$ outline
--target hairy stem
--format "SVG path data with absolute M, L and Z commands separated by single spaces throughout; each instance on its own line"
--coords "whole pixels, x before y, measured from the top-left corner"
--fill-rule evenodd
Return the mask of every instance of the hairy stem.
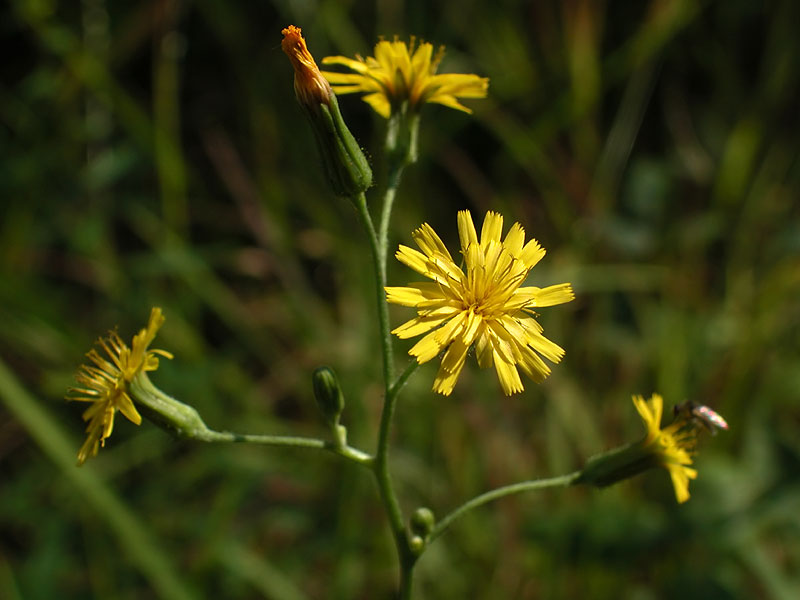
M 371 249 L 373 264 L 373 268 L 376 280 L 376 296 L 380 329 L 383 364 L 384 385 L 387 389 L 394 376 L 393 355 L 387 302 L 385 301 L 386 269 L 385 261 L 381 257 L 380 244 L 367 206 L 365 196 L 362 192 L 358 197 L 353 199 L 358 209 L 358 213 L 368 237 Z
M 416 559 L 410 550 L 402 512 L 393 485 L 388 463 L 390 431 L 398 393 L 414 370 L 409 366 L 395 382 L 392 345 L 387 302 L 385 298 L 388 223 L 401 169 L 399 168 L 391 175 L 384 198 L 380 234 L 376 233 L 371 216 L 367 208 L 364 193 L 354 200 L 371 245 L 377 298 L 382 352 L 385 396 L 380 421 L 376 454 L 372 466 L 382 503 L 388 518 L 397 550 L 401 569 L 400 590 L 400 598 L 410 598 L 413 565 Z

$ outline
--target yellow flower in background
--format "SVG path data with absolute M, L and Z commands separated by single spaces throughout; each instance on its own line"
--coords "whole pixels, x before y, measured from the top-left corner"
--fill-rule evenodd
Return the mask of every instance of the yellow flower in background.
M 127 418 L 138 426 L 141 422 L 141 417 L 128 393 L 128 384 L 140 372 L 157 370 L 159 362 L 157 354 L 171 359 L 173 355 L 163 350 L 147 350 L 165 319 L 160 308 L 152 308 L 147 327 L 134 336 L 130 349 L 114 331 L 105 338 L 99 339 L 97 343 L 108 357 L 104 357 L 94 348 L 86 355 L 94 365 L 81 365 L 76 375 L 77 382 L 84 387 L 69 389 L 77 395 L 66 397 L 70 400 L 93 403 L 82 415 L 83 420 L 89 422 L 86 428 L 87 437 L 78 454 L 78 465 L 83 464 L 87 458 L 96 456 L 100 447 L 112 433 L 115 415 L 118 410 Z
M 437 103 L 470 113 L 470 109 L 458 102 L 457 98 L 486 98 L 489 79 L 472 74 L 435 74 L 444 52 L 443 46 L 434 56 L 432 43 L 420 43 L 416 48 L 413 36 L 408 44 L 397 39 L 391 42 L 382 39 L 375 47 L 374 57 L 370 56 L 365 59 L 358 55 L 353 59 L 342 56 L 328 56 L 321 61 L 326 65 L 339 64 L 356 73 L 322 72 L 337 94 L 363 92 L 368 94 L 362 98 L 381 116 L 387 118 L 406 101 L 410 111 L 418 111 L 425 102 Z
M 392 331 L 402 340 L 427 333 L 409 352 L 421 364 L 445 351 L 432 390 L 444 395 L 450 395 L 464 365 L 470 346 L 475 345 L 478 363 L 481 368 L 495 367 L 503 392 L 507 395 L 523 391 L 523 387 L 517 367 L 537 383 L 543 381 L 551 371 L 539 355 L 557 364 L 564 353 L 563 349 L 542 335 L 543 327 L 536 321 L 534 309 L 568 302 L 575 298 L 571 286 L 565 283 L 542 288 L 522 286 L 531 270 L 546 253 L 535 239 L 525 243 L 525 231 L 519 223 L 514 224 L 502 241 L 503 217 L 495 212 L 487 212 L 479 239 L 469 211 L 459 211 L 457 220 L 465 271 L 455 263 L 442 241 L 428 224 L 424 224 L 411 235 L 422 252 L 401 245 L 395 256 L 398 260 L 433 281 L 386 288 L 388 302 L 416 308 L 418 316 Z
M 688 490 L 689 480 L 697 478 L 697 471 L 689 467 L 696 442 L 696 427 L 680 414 L 671 424 L 662 429 L 660 425 L 663 411 L 663 399 L 659 394 L 653 394 L 649 401 L 638 395 L 633 396 L 633 402 L 647 429 L 647 435 L 641 447 L 652 454 L 658 464 L 669 471 L 677 500 L 681 504 L 691 497 Z

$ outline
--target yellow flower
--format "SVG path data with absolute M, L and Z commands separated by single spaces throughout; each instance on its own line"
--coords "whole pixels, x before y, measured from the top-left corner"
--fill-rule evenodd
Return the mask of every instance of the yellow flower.
M 697 471 L 689 467 L 692 463 L 691 455 L 693 454 L 696 440 L 696 427 L 683 416 L 679 414 L 671 424 L 662 429 L 660 425 L 663 411 L 663 399 L 659 394 L 653 394 L 649 401 L 638 395 L 633 396 L 633 402 L 647 429 L 647 435 L 642 444 L 643 449 L 652 453 L 658 465 L 668 470 L 671 477 L 677 501 L 683 503 L 690 498 L 688 488 L 689 480 L 697 478 Z
M 386 288 L 388 302 L 417 308 L 418 316 L 391 332 L 404 339 L 427 333 L 409 352 L 420 364 L 430 360 L 445 350 L 432 390 L 444 395 L 450 395 L 464 365 L 468 350 L 475 344 L 478 363 L 481 368 L 495 367 L 504 393 L 510 395 L 524 390 L 517 367 L 537 383 L 543 381 L 551 371 L 538 354 L 557 364 L 565 352 L 562 348 L 542 335 L 542 328 L 535 318 L 535 308 L 570 302 L 574 297 L 570 283 L 564 283 L 543 288 L 521 287 L 529 273 L 546 253 L 535 239 L 524 244 L 525 233 L 521 225 L 515 222 L 502 242 L 503 216 L 489 211 L 484 219 L 480 242 L 469 211 L 459 211 L 458 228 L 466 273 L 455 263 L 440 238 L 428 224 L 424 224 L 411 235 L 422 252 L 401 245 L 396 255 L 398 260 L 433 281 Z
M 432 43 L 420 43 L 415 49 L 415 40 L 412 36 L 410 43 L 380 40 L 375 47 L 374 57 L 370 56 L 365 59 L 356 54 L 356 60 L 341 56 L 324 57 L 322 63 L 328 65 L 337 64 L 348 68 L 356 73 L 322 72 L 338 94 L 365 92 L 363 99 L 381 116 L 387 118 L 407 101 L 409 111 L 418 111 L 425 102 L 436 103 L 467 112 L 472 111 L 458 102 L 457 98 L 486 98 L 489 79 L 472 74 L 435 74 L 444 52 L 443 46 L 434 57 Z
M 147 327 L 134 336 L 130 349 L 114 331 L 105 338 L 99 339 L 97 343 L 109 358 L 105 358 L 94 348 L 86 355 L 94 365 L 81 365 L 76 375 L 76 381 L 84 387 L 69 389 L 76 394 L 66 399 L 93 403 L 82 415 L 82 419 L 89 422 L 86 428 L 87 437 L 78 454 L 78 465 L 83 464 L 87 458 L 97 455 L 99 448 L 112 433 L 116 411 L 120 411 L 124 416 L 137 425 L 141 424 L 141 417 L 128 393 L 128 387 L 133 378 L 141 372 L 157 370 L 159 362 L 157 354 L 171 359 L 173 355 L 163 350 L 147 350 L 165 319 L 160 308 L 152 308 Z

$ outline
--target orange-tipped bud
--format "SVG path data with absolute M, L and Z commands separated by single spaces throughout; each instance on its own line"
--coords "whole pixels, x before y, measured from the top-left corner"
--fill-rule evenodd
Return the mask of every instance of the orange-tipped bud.
M 332 189 L 336 195 L 350 198 L 355 201 L 372 183 L 372 172 L 366 157 L 345 123 L 338 106 L 338 102 L 328 82 L 321 74 L 302 37 L 300 28 L 291 25 L 282 30 L 283 35 L 282 48 L 289 58 L 295 70 L 294 84 L 296 96 L 309 118 L 319 150 L 325 174 Z
M 294 84 L 296 96 L 300 102 L 307 105 L 322 103 L 330 105 L 330 98 L 333 93 L 327 80 L 322 76 L 314 59 L 308 50 L 306 43 L 301 34 L 301 28 L 291 25 L 282 30 L 283 38 L 281 46 L 293 65 L 295 73 Z

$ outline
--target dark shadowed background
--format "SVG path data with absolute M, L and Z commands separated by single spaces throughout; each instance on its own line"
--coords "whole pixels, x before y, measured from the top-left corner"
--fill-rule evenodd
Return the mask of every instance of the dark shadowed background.
M 282 27 L 300 25 L 315 56 L 369 54 L 378 36 L 414 35 L 448 47 L 441 71 L 474 73 L 491 78 L 489 99 L 469 101 L 474 116 L 433 105 L 423 110 L 420 162 L 408 170 L 396 204 L 391 243 L 410 243 L 410 231 L 426 220 L 454 248 L 457 210 L 468 208 L 479 222 L 489 208 L 519 222 L 549 250 L 528 284 L 574 283 L 577 301 L 541 312 L 545 333 L 568 352 L 547 382 L 505 399 L 492 371 L 480 372 L 472 358 L 450 398 L 432 395 L 433 363 L 420 369 L 398 404 L 391 465 L 405 511 L 424 504 L 440 515 L 488 487 L 576 470 L 588 456 L 643 435 L 629 396 L 660 391 L 669 406 L 689 398 L 710 405 L 728 419 L 731 430 L 702 441 L 689 503 L 677 506 L 666 471 L 651 472 L 604 491 L 571 489 L 516 496 L 470 513 L 432 546 L 419 564 L 415 587 L 419 599 L 482 598 L 793 598 L 800 597 L 800 247 L 798 99 L 800 95 L 799 2 L 655 0 L 644 2 L 389 1 L 11 1 L 0 8 L 0 586 L 0 597 L 9 599 L 150 598 L 387 598 L 396 583 L 395 551 L 369 475 L 326 454 L 298 450 L 202 445 L 177 441 L 146 422 L 139 428 L 121 418 L 101 455 L 79 470 L 73 464 L 83 437 L 82 406 L 62 399 L 93 340 L 115 326 L 126 341 L 146 322 L 151 306 L 162 306 L 167 320 L 154 345 L 175 353 L 152 377 L 159 387 L 196 407 L 212 427 L 229 430 L 325 436 L 311 393 L 310 372 L 324 363 L 337 369 L 349 401 L 344 419 L 354 444 L 373 450 L 381 400 L 378 343 L 366 241 L 350 204 L 330 196 L 318 167 L 311 133 L 294 98 L 290 64 L 280 49 Z M 382 123 L 357 96 L 342 96 L 343 113 L 380 174 Z M 401 286 L 417 277 L 392 260 L 389 283 Z M 412 310 L 392 308 L 395 325 L 411 317 Z M 401 367 L 411 342 L 395 343 Z

